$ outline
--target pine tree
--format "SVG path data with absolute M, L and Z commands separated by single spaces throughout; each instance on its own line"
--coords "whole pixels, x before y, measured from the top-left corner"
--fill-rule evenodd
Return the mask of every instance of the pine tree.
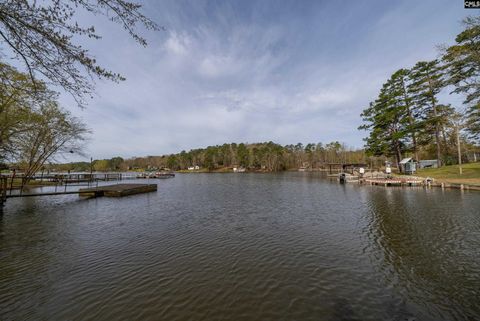
M 422 61 L 417 63 L 412 69 L 410 74 L 411 84 L 409 85 L 409 89 L 412 94 L 413 102 L 419 112 L 419 116 L 421 120 L 422 130 L 427 134 L 432 133 L 435 138 L 437 162 L 438 166 L 441 166 L 442 151 L 440 138 L 442 118 L 439 112 L 437 95 L 445 85 L 444 80 L 443 67 L 437 59 L 432 61 Z
M 398 92 L 395 87 L 395 82 L 390 78 L 383 86 L 377 99 L 370 104 L 369 108 L 365 109 L 361 115 L 365 124 L 359 127 L 359 129 L 370 130 L 369 137 L 365 138 L 366 144 L 366 149 L 369 154 L 376 156 L 395 156 L 399 172 L 401 169 L 399 165 L 402 158 L 402 154 L 406 149 L 406 138 L 409 132 L 406 126 L 407 113 L 404 105 L 400 104 L 396 98 Z
M 411 149 L 413 152 L 416 160 L 419 160 L 418 150 L 420 145 L 417 138 L 419 129 L 422 125 L 418 120 L 419 111 L 413 103 L 413 97 L 408 87 L 410 80 L 410 71 L 407 69 L 399 69 L 391 76 L 390 80 L 392 84 L 393 95 L 392 99 L 396 100 L 397 107 L 401 109 L 405 112 L 404 119 L 401 121 L 406 125 L 405 128 L 406 132 L 410 135 L 412 147 Z
M 467 121 L 467 129 L 470 133 L 472 138 L 480 139 L 480 16 L 474 17 L 467 17 L 463 22 L 466 28 L 465 30 L 458 34 L 455 40 L 456 44 L 446 49 L 443 56 L 443 59 L 447 65 L 448 76 L 447 80 L 449 84 L 455 86 L 453 93 L 458 93 L 466 95 L 464 103 L 467 107 L 466 115 Z

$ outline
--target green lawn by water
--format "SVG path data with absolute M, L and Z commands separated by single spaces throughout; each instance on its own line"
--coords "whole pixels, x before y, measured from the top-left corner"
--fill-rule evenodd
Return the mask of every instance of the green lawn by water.
M 461 176 L 459 173 L 459 165 L 454 165 L 446 166 L 439 168 L 426 169 L 422 169 L 418 170 L 417 175 L 424 177 L 431 177 L 440 180 L 448 181 L 458 183 L 462 183 L 463 181 L 468 184 L 473 184 L 477 185 L 480 184 L 480 162 L 475 163 L 462 164 L 463 173 Z

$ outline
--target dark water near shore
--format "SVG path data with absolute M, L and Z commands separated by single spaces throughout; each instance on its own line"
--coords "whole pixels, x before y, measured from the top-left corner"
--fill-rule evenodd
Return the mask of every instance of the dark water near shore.
M 480 319 L 480 193 L 451 190 L 412 188 L 393 188 L 336 184 L 311 173 L 285 173 L 281 174 L 184 174 L 168 180 L 158 180 L 158 192 L 121 198 L 80 199 L 75 195 L 8 200 L 0 220 L 0 320 L 471 320 Z

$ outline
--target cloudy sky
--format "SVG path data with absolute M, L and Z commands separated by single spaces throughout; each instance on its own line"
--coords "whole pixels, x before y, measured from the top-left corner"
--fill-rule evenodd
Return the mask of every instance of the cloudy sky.
M 86 152 L 95 158 L 124 157 L 166 154 L 228 142 L 248 142 L 273 141 L 281 144 L 338 141 L 360 148 L 365 133 L 356 129 L 362 123 L 359 114 L 376 95 L 382 83 L 398 68 L 411 67 L 416 61 L 437 58 L 437 45 L 453 43 L 454 38 L 461 30 L 460 20 L 473 11 L 463 9 L 463 1 L 442 0 L 428 1 L 407 0 L 403 1 L 243 1 L 158 1 L 152 0 L 144 3 L 144 12 L 167 30 L 144 33 L 150 43 L 147 48 L 140 47 L 117 25 L 96 17 L 81 18 L 81 24 L 94 24 L 104 39 L 85 43 L 100 64 L 125 76 L 128 80 L 120 84 L 97 81 L 97 94 L 82 111 L 63 96 L 63 101 L 74 114 L 83 118 L 94 132 Z

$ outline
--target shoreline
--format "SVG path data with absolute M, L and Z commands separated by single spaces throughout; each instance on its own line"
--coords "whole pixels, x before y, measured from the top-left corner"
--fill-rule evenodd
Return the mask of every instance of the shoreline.
M 414 178 L 424 180 L 428 178 L 434 179 L 428 186 L 433 187 L 466 190 L 473 190 L 480 191 L 480 177 L 476 177 L 476 175 L 467 174 L 465 178 L 450 174 L 448 175 L 444 175 L 438 174 L 439 170 L 457 170 L 455 165 L 450 168 L 443 167 L 439 169 L 432 169 L 420 171 L 414 176 L 395 174 L 393 177 L 397 179 L 403 179 Z M 322 169 L 320 168 L 301 170 L 294 168 L 277 171 L 261 170 L 247 170 L 244 172 L 235 172 L 230 168 L 221 168 L 217 169 L 211 170 L 206 169 L 192 170 L 178 170 L 173 172 L 183 174 L 219 174 L 230 173 L 241 174 L 245 173 L 266 174 L 276 174 L 284 172 L 329 173 L 328 169 Z M 55 183 L 47 181 L 31 181 L 23 188 L 30 189 L 42 187 L 55 186 Z M 15 178 L 12 190 L 16 190 L 20 188 L 19 180 Z M 480 168 L 480 163 L 470 163 L 471 167 L 474 166 Z M 369 184 L 368 182 L 356 180 L 351 182 L 357 182 L 361 184 Z M 10 179 L 8 181 L 7 189 L 10 190 Z M 119 173 L 119 171 L 111 172 L 112 173 Z M 422 183 L 421 185 L 426 186 L 428 185 Z M 137 171 L 132 171 L 132 173 L 139 172 Z M 339 173 L 334 173 L 334 175 L 339 174 Z M 418 186 L 421 184 L 415 184 Z
M 435 179 L 430 183 L 423 183 L 425 182 L 417 183 L 411 183 L 391 184 L 387 181 L 383 182 L 378 182 L 373 183 L 369 182 L 364 179 L 360 179 L 362 180 L 354 181 L 362 185 L 372 185 L 388 187 L 414 187 L 433 188 L 452 189 L 467 190 L 480 191 L 480 186 L 476 185 L 461 183 L 450 183 L 440 180 Z M 393 180 L 394 182 L 396 177 L 398 180 L 402 176 L 395 176 Z

